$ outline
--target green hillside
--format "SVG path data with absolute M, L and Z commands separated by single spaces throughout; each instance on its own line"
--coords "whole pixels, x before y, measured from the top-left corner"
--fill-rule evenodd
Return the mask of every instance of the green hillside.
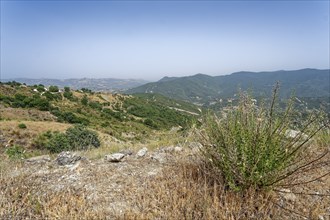
M 329 97 L 330 85 L 330 70 L 306 69 L 301 70 L 266 72 L 239 72 L 228 75 L 211 77 L 207 75 L 199 74 L 193 76 L 183 77 L 166 77 L 157 82 L 146 84 L 127 91 L 128 94 L 141 93 L 158 93 L 171 98 L 188 101 L 201 104 L 205 104 L 216 101 L 220 99 L 225 99 L 234 97 L 238 90 L 241 89 L 245 90 L 250 89 L 253 91 L 255 96 L 269 96 L 276 81 L 279 81 L 281 86 L 280 96 L 285 98 L 290 97 L 293 93 L 298 97 Z
M 154 130 L 169 130 L 174 127 L 189 128 L 195 119 L 201 112 L 195 105 L 179 101 L 172 100 L 160 95 L 140 94 L 142 95 L 126 95 L 106 93 L 96 93 L 87 89 L 77 90 L 71 90 L 68 86 L 62 91 L 55 86 L 47 88 L 42 85 L 28 86 L 14 82 L 0 83 L 0 106 L 3 112 L 0 116 L 2 120 L 11 120 L 11 117 L 19 117 L 19 114 L 13 116 L 10 112 L 16 109 L 26 114 L 34 110 L 38 111 L 37 115 L 41 118 L 42 112 L 48 113 L 48 116 L 41 120 L 54 120 L 58 122 L 72 124 L 82 124 L 94 129 L 111 135 L 119 139 L 129 136 L 133 139 L 140 139 L 149 134 Z

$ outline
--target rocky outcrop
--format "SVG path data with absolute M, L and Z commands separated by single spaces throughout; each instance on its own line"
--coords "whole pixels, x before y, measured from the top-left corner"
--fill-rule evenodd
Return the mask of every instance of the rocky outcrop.
M 50 156 L 48 155 L 40 155 L 42 156 L 38 156 L 27 159 L 25 161 L 29 163 L 43 163 L 50 162 L 51 160 Z
M 144 148 L 140 149 L 137 153 L 137 156 L 138 158 L 143 157 L 147 154 L 148 150 L 145 146 Z
M 122 161 L 122 160 L 125 156 L 125 154 L 121 153 L 116 153 L 109 155 L 105 155 L 105 161 L 112 162 L 116 162 L 114 163 L 118 162 Z
M 68 151 L 64 152 L 62 152 L 57 156 L 56 160 L 55 160 L 57 164 L 61 166 L 66 165 L 70 165 L 74 164 L 78 161 L 82 159 L 82 157 L 73 153 L 72 153 Z

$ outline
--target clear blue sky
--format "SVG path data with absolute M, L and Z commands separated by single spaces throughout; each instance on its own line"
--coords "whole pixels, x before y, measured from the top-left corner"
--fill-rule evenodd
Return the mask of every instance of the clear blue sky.
M 1 78 L 25 77 L 30 78 L 79 78 L 84 77 L 141 78 L 151 80 L 157 80 L 164 76 L 181 76 L 202 73 L 212 75 L 221 75 L 243 70 L 252 71 L 270 71 L 284 69 L 318 68 L 323 69 L 329 68 L 329 1 L 152 1 L 5 1 L 1 0 Z

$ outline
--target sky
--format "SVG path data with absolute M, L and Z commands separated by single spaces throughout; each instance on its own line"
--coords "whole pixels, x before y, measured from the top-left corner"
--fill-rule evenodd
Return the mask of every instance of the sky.
M 30 78 L 130 78 L 152 80 L 157 80 L 165 76 L 185 76 L 200 73 L 211 75 L 222 75 L 240 71 L 270 71 L 309 68 L 329 69 L 330 65 L 329 24 L 329 1 L 247 1 L 76 1 L 23 1 L 1 0 L 1 79 L 25 77 Z

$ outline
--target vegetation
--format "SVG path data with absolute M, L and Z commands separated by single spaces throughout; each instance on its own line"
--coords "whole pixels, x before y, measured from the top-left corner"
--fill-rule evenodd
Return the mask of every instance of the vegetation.
M 54 93 L 59 92 L 59 88 L 56 86 L 50 86 L 49 88 L 49 92 L 53 92 Z
M 231 103 L 227 102 L 221 112 L 209 113 L 203 122 L 200 117 L 204 110 L 186 102 L 173 100 L 157 94 L 140 94 L 129 96 L 103 93 L 74 91 L 68 87 L 59 92 L 34 91 L 39 85 L 31 87 L 13 83 L 0 85 L 1 139 L 0 146 L 0 218 L 7 219 L 158 219 L 245 219 L 319 219 L 327 217 L 329 201 L 328 188 L 330 179 L 322 178 L 329 174 L 329 128 L 321 129 L 328 123 L 320 112 L 300 111 L 305 108 L 304 99 L 292 99 L 285 107 L 277 96 L 277 86 L 271 101 L 267 99 L 255 101 L 250 95 L 243 92 Z M 78 154 L 90 160 L 73 166 L 60 168 L 44 154 L 71 151 L 81 150 Z M 126 161 L 120 164 L 115 164 L 103 161 L 104 155 L 122 150 L 133 151 L 134 156 L 126 157 Z M 136 152 L 144 146 L 148 148 L 147 156 L 139 158 L 135 156 Z M 46 101 L 47 111 L 38 110 L 41 106 L 35 104 L 32 99 Z M 43 155 L 40 159 L 21 162 L 20 159 Z M 20 129 L 16 126 L 21 122 L 30 129 Z M 16 114 L 23 114 L 23 119 L 9 118 Z M 196 124 L 197 130 L 193 134 L 190 129 L 192 124 Z M 157 156 L 162 156 L 166 159 L 164 163 L 157 160 Z M 287 199 L 282 192 L 297 199 Z M 320 99 L 312 99 L 316 104 Z
M 193 76 L 183 77 L 164 78 L 157 82 L 149 83 L 126 91 L 130 94 L 139 93 L 157 93 L 173 99 L 182 100 L 203 104 L 208 104 L 214 102 L 219 102 L 219 99 L 223 99 L 234 98 L 238 88 L 245 90 L 252 88 L 255 92 L 255 96 L 259 97 L 260 96 L 267 97 L 271 96 L 271 87 L 276 81 L 280 81 L 282 85 L 280 93 L 280 97 L 285 98 L 290 98 L 293 88 L 297 97 L 325 97 L 328 103 L 330 90 L 329 83 L 329 69 L 325 70 L 309 69 L 301 69 L 303 70 L 287 71 L 265 72 L 240 72 L 222 76 L 214 76 L 214 77 L 202 74 L 198 74 Z
M 12 146 L 8 148 L 7 148 L 5 152 L 10 159 L 22 159 L 26 158 L 25 151 L 25 150 L 22 146 L 18 145 L 13 145 L 15 146 Z
M 26 129 L 27 128 L 26 124 L 22 123 L 21 123 L 17 126 L 21 129 Z
M 48 131 L 39 135 L 33 142 L 33 146 L 39 149 L 45 149 L 52 153 L 58 153 L 63 151 L 78 150 L 87 150 L 87 149 L 100 147 L 100 141 L 98 136 L 96 132 L 92 131 L 81 125 L 77 125 L 67 129 L 65 133 L 56 132 L 52 132 Z
M 277 83 L 274 90 L 273 96 L 270 106 L 262 105 L 256 106 L 248 94 L 241 93 L 240 98 L 239 106 L 231 109 L 222 117 L 210 114 L 205 120 L 204 128 L 198 134 L 199 140 L 203 145 L 202 152 L 206 166 L 217 176 L 222 179 L 225 185 L 234 190 L 244 190 L 254 187 L 261 189 L 264 188 L 272 188 L 294 174 L 302 171 L 308 166 L 310 166 L 328 153 L 328 149 L 315 159 L 311 160 L 308 155 L 308 144 L 312 137 L 319 131 L 326 126 L 326 122 L 322 114 L 310 114 L 304 122 L 295 120 L 301 118 L 292 107 L 291 101 L 283 112 L 278 106 L 277 97 L 279 88 Z M 294 132 L 290 134 L 291 129 L 299 129 L 299 132 Z
M 75 126 L 67 129 L 65 134 L 69 142 L 70 146 L 71 149 L 78 150 L 85 150 L 90 148 L 95 147 L 95 148 L 100 147 L 100 142 L 98 136 L 96 132 L 92 131 L 81 125 L 77 125 Z

